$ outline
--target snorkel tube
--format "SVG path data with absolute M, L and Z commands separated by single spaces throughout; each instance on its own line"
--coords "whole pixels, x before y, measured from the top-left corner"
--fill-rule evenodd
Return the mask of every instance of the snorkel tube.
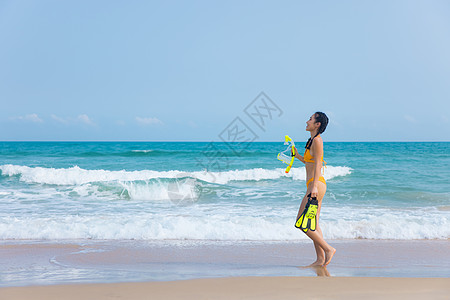
M 294 161 L 296 152 L 295 147 L 295 145 L 291 138 L 287 135 L 286 134 L 284 145 L 289 145 L 285 151 L 279 153 L 277 157 L 277 159 L 284 163 L 288 165 L 285 171 L 285 173 L 289 173 Z

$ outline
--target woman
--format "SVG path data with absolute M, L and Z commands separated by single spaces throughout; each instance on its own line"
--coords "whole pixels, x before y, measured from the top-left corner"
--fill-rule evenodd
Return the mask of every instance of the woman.
M 306 144 L 304 156 L 301 156 L 296 149 L 295 157 L 297 158 L 305 164 L 306 174 L 306 180 L 307 190 L 300 207 L 297 217 L 298 220 L 304 209 L 308 200 L 308 195 L 311 194 L 311 197 L 316 197 L 318 201 L 318 207 L 316 217 L 317 223 L 315 231 L 307 230 L 306 235 L 313 240 L 317 256 L 316 261 L 310 265 L 311 267 L 320 266 L 325 266 L 329 264 L 336 250 L 327 243 L 323 238 L 322 232 L 319 223 L 319 218 L 322 200 L 326 191 L 326 181 L 322 175 L 323 155 L 323 141 L 320 134 L 324 132 L 328 123 L 328 117 L 322 112 L 315 112 L 306 123 L 307 123 L 306 131 L 310 131 L 311 137 Z

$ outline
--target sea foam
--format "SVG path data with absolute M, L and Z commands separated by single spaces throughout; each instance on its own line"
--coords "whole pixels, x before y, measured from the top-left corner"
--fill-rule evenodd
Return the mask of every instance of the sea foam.
M 304 167 L 298 168 L 293 168 L 290 173 L 286 174 L 282 168 L 270 169 L 257 168 L 242 170 L 232 170 L 220 172 L 201 171 L 187 172 L 178 170 L 162 171 L 147 170 L 135 171 L 129 171 L 89 170 L 83 169 L 77 166 L 66 168 L 55 168 L 33 167 L 9 164 L 0 166 L 0 171 L 3 176 L 20 176 L 20 180 L 29 183 L 34 183 L 60 185 L 77 185 L 95 182 L 119 181 L 126 182 L 140 180 L 147 180 L 161 178 L 173 178 L 190 177 L 212 183 L 225 184 L 231 181 L 253 181 L 277 179 L 284 177 L 289 177 L 295 180 L 305 180 L 306 178 Z M 328 180 L 340 176 L 345 176 L 351 174 L 352 169 L 344 166 L 328 166 L 324 171 L 324 177 Z
M 143 213 L 127 214 L 123 213 L 107 214 L 61 216 L 44 217 L 40 216 L 6 217 L 0 218 L 0 239 L 118 239 L 163 240 L 171 239 L 186 240 L 244 240 L 267 241 L 293 241 L 307 238 L 303 233 L 293 227 L 296 210 L 287 211 L 281 215 L 265 216 L 225 213 L 209 214 L 200 214 L 186 206 L 182 212 L 178 210 L 165 214 Z M 422 239 L 450 239 L 450 225 L 447 217 L 431 212 L 414 217 L 405 212 L 399 212 L 395 218 L 389 218 L 393 212 L 374 211 L 379 215 L 372 217 L 365 217 L 358 219 L 331 219 L 326 216 L 337 212 L 329 208 L 328 213 L 323 215 L 321 219 L 321 226 L 325 239 L 397 239 L 401 240 Z

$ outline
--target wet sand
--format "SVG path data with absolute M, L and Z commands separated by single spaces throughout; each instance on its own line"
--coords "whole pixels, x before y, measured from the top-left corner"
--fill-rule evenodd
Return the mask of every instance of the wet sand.
M 0 299 L 108 299 L 112 298 L 123 299 L 228 299 L 251 298 L 268 299 L 297 299 L 306 292 L 312 293 L 310 299 L 358 299 L 372 294 L 374 298 L 384 297 L 400 299 L 414 299 L 422 297 L 441 299 L 448 297 L 450 284 L 450 242 L 446 240 L 423 240 L 403 241 L 381 240 L 338 240 L 329 242 L 338 250 L 328 268 L 305 268 L 315 259 L 314 247 L 309 241 L 290 242 L 180 241 L 4 241 L 0 246 Z

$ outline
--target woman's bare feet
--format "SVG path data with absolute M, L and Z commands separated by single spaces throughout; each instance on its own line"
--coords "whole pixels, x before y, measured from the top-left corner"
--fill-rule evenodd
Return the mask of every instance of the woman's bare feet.
M 325 259 L 318 259 L 313 263 L 308 266 L 309 267 L 315 267 L 319 266 L 322 267 L 324 265 Z
M 325 251 L 325 263 L 322 265 L 324 266 L 328 265 L 330 262 L 332 258 L 336 251 L 336 249 L 332 247 L 330 248 L 332 249 Z

